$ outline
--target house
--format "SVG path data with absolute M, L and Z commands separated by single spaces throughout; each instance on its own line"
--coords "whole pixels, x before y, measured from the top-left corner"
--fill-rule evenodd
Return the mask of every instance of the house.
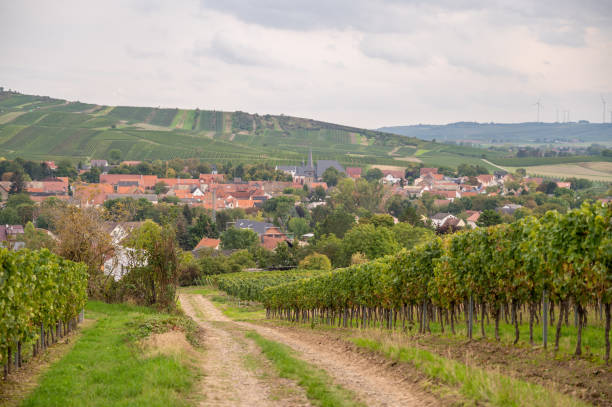
M 312 151 L 310 151 L 307 165 L 302 164 L 302 166 L 276 166 L 275 169 L 283 172 L 292 176 L 293 182 L 298 183 L 302 185 L 311 183 L 321 179 L 323 174 L 328 168 L 333 167 L 341 173 L 345 173 L 344 169 L 336 160 L 318 160 L 316 165 L 314 164 L 312 156 Z
M 336 169 L 337 171 L 341 173 L 345 173 L 344 169 L 337 161 L 333 160 L 319 160 L 317 161 L 316 170 L 316 177 L 317 179 L 321 179 L 325 170 L 332 167 Z
M 137 182 L 139 186 L 142 186 L 146 189 L 153 189 L 158 181 L 158 177 L 155 175 L 126 174 L 125 174 L 100 174 L 100 183 L 106 183 L 115 186 L 119 185 L 120 182 L 124 183 L 126 182 L 133 181 Z
M 461 196 L 459 192 L 460 191 L 454 191 L 440 190 L 432 189 L 428 192 L 432 195 L 436 196 L 440 196 L 451 201 L 452 202 L 456 198 L 460 198 Z
M 208 174 L 199 174 L 199 177 L 200 183 L 205 184 L 210 184 L 223 183 L 224 181 L 224 174 L 218 174 L 215 169 L 214 173 Z
M 258 235 L 260 239 L 260 244 L 267 249 L 272 250 L 281 242 L 288 241 L 287 236 L 277 227 L 271 223 L 255 221 L 247 219 L 238 219 L 234 224 L 235 227 L 239 229 L 249 229 L 255 231 Z
M 92 168 L 95 167 L 103 168 L 108 167 L 108 162 L 109 161 L 105 160 L 93 159 L 95 160 L 91 160 L 91 166 Z
M 12 183 L 11 181 L 0 181 L 0 197 L 3 202 L 7 200 L 8 198 Z
M 126 166 L 136 166 L 142 163 L 142 161 L 123 161 L 119 164 L 121 165 Z
M 347 167 L 346 169 L 346 173 L 348 177 L 355 179 L 357 179 L 361 177 L 362 172 L 362 168 L 358 167 Z
M 318 187 L 322 187 L 326 192 L 328 188 L 328 186 L 326 182 L 313 182 L 309 184 L 310 189 L 314 189 Z
M 0 225 L 0 247 L 4 247 L 13 250 L 17 250 L 25 248 L 25 244 L 23 240 L 24 230 L 23 225 Z
M 382 170 L 383 175 L 382 182 L 388 184 L 396 184 L 401 182 L 401 181 L 404 177 L 404 172 L 400 170 Z
M 502 207 L 498 210 L 504 214 L 512 215 L 517 209 L 522 208 L 522 205 L 516 204 L 507 204 Z
M 484 188 L 497 185 L 497 182 L 494 175 L 486 174 L 481 174 L 483 175 L 478 175 L 476 178 L 478 181 Z
M 457 219 L 455 216 L 449 213 L 437 213 L 431 217 L 432 224 L 437 228 L 440 228 L 447 220 L 452 218 Z
M 437 174 L 438 172 L 438 168 L 420 168 L 420 172 L 419 174 L 421 178 L 428 174 Z
M 104 273 L 107 275 L 111 275 L 115 281 L 119 280 L 128 272 L 130 265 L 130 261 L 135 250 L 124 246 L 125 239 L 129 237 L 133 231 L 140 227 L 144 222 L 105 222 L 104 227 L 110 235 L 112 240 L 112 243 L 115 248 L 114 252 L 108 256 L 104 263 Z
M 465 211 L 468 216 L 466 219 L 466 223 L 473 229 L 478 228 L 477 223 L 479 218 L 481 214 L 481 212 L 477 211 Z
M 96 206 L 103 204 L 109 194 L 115 193 L 113 185 L 105 183 L 92 184 L 82 183 L 73 186 L 74 191 L 73 195 L 77 205 L 82 206 L 80 207 Z
M 559 188 L 563 188 L 570 189 L 571 187 L 571 182 L 556 182 L 557 187 Z
M 208 249 L 219 250 L 220 243 L 220 239 L 216 239 L 205 237 L 203 237 L 193 250 L 193 251 L 197 251 L 203 249 Z
M 54 171 L 57 170 L 57 166 L 55 162 L 53 161 L 43 161 L 43 164 L 46 165 L 47 168 Z
M 465 223 L 462 219 L 452 216 L 454 217 L 449 217 L 443 222 L 439 228 L 439 229 L 443 229 L 448 231 L 452 231 L 463 228 L 465 227 Z
M 269 250 L 274 250 L 279 243 L 284 242 L 288 242 L 289 240 L 285 234 L 277 227 L 273 226 L 275 227 L 268 228 L 265 233 L 261 237 L 261 242 L 262 246 Z

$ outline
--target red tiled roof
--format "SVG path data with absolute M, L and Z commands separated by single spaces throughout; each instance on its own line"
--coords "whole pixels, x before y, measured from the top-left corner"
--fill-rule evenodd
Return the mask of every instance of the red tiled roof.
M 216 249 L 218 248 L 220 243 L 220 239 L 218 239 L 203 237 L 193 250 L 197 250 L 203 248 L 211 248 Z

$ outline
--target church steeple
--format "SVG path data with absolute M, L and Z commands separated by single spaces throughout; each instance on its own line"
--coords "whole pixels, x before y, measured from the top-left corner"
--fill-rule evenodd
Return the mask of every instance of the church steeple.
M 308 167 L 310 168 L 314 168 L 312 153 L 312 148 L 310 148 L 309 155 L 309 160 Z

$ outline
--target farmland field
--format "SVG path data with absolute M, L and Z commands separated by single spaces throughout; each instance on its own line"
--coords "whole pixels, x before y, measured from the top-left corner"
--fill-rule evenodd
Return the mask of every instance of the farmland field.
M 536 176 L 564 178 L 576 177 L 588 179 L 594 181 L 599 181 L 612 182 L 612 162 L 576 162 L 578 163 L 549 165 L 543 165 L 524 167 L 529 175 Z M 510 170 L 515 170 L 519 167 L 504 167 Z

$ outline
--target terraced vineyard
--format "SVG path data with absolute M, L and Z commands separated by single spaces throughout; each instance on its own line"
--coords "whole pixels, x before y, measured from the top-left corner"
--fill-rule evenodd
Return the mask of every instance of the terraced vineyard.
M 429 166 L 440 161 L 454 166 L 461 162 L 482 164 L 481 157 L 487 151 L 479 150 L 466 153 L 444 145 L 381 132 L 287 116 L 260 115 L 238 112 L 123 106 L 105 106 L 15 93 L 1 92 L 0 97 L 0 156 L 8 158 L 22 157 L 28 159 L 63 159 L 84 160 L 94 158 L 108 158 L 110 149 L 120 149 L 125 160 L 149 160 L 179 158 L 200 158 L 219 163 L 230 161 L 250 163 L 264 161 L 274 164 L 295 164 L 305 159 L 311 148 L 315 159 L 336 159 L 346 166 L 387 165 L 405 167 L 408 161 L 422 161 Z M 418 151 L 428 151 L 421 156 L 414 156 Z

